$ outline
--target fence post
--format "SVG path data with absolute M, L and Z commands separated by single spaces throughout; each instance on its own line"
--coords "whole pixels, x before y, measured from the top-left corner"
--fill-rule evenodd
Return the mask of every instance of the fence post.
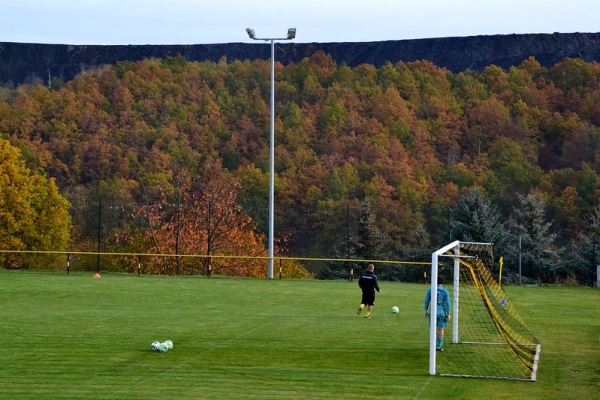
M 67 274 L 71 273 L 70 272 L 70 255 L 68 252 L 67 257 Z
M 102 199 L 100 196 L 99 200 L 98 213 L 98 222 L 97 243 L 98 250 L 97 255 L 97 273 L 101 272 L 100 271 L 100 254 L 101 250 L 102 230 Z

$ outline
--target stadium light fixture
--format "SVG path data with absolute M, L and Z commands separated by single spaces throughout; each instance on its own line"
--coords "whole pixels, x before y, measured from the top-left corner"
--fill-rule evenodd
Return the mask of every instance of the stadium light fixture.
M 270 122 L 270 151 L 269 162 L 270 166 L 269 179 L 269 210 L 268 233 L 268 278 L 273 280 L 274 260 L 274 177 L 275 173 L 274 168 L 274 145 L 275 141 L 274 136 L 275 91 L 274 78 L 274 44 L 276 40 L 291 40 L 295 38 L 296 34 L 296 28 L 288 28 L 287 37 L 283 38 L 257 38 L 255 32 L 252 28 L 245 28 L 250 39 L 266 41 L 271 43 L 271 86 Z

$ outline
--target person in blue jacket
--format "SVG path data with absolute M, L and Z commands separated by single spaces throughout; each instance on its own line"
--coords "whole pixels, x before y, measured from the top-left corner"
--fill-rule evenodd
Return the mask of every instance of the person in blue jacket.
M 443 346 L 445 330 L 451 317 L 450 295 L 447 289 L 443 287 L 444 277 L 439 274 L 437 282 L 437 313 L 436 318 L 437 336 L 436 349 L 439 351 L 443 351 Z M 427 292 L 425 299 L 424 310 L 424 314 L 426 318 L 430 316 L 429 310 L 431 299 L 431 286 Z

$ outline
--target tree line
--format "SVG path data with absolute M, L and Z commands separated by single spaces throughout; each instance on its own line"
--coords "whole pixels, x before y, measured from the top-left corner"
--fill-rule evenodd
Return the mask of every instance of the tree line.
M 569 280 L 589 284 L 594 280 L 600 192 L 600 65 L 568 58 L 546 69 L 532 57 L 507 70 L 491 65 L 481 72 L 467 71 L 456 74 L 426 61 L 388 63 L 379 68 L 368 64 L 352 67 L 334 62 L 330 56 L 320 51 L 298 63 L 276 64 L 275 172 L 276 228 L 279 255 L 327 257 L 352 251 L 357 258 L 379 257 L 392 259 L 417 258 L 454 239 L 494 242 L 507 270 L 514 271 L 519 259 L 525 275 L 539 281 Z M 104 237 L 114 245 L 151 252 L 211 254 L 239 249 L 252 255 L 263 255 L 268 206 L 270 63 L 264 60 L 188 62 L 181 56 L 119 63 L 84 72 L 66 83 L 59 80 L 0 88 L 0 135 L 18 150 L 28 169 L 52 180 L 67 201 L 72 223 L 69 238 L 71 248 L 91 247 L 99 198 L 124 204 L 124 223 Z M 353 229 L 359 229 L 366 204 L 380 241 L 366 252 L 359 231 L 349 232 L 343 213 L 352 210 Z M 232 218 L 222 225 L 221 242 L 211 239 L 207 209 L 218 210 L 217 199 Z M 333 275 L 330 265 L 315 274 Z M 155 234 L 139 234 L 142 228 Z

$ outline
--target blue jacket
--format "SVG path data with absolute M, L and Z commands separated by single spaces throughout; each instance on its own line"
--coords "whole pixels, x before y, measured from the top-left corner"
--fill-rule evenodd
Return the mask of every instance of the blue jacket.
M 451 309 L 450 299 L 449 292 L 443 286 L 439 285 L 437 288 L 437 316 L 444 318 L 451 313 Z M 429 309 L 431 298 L 431 288 L 429 288 L 426 295 L 424 309 L 427 310 Z

